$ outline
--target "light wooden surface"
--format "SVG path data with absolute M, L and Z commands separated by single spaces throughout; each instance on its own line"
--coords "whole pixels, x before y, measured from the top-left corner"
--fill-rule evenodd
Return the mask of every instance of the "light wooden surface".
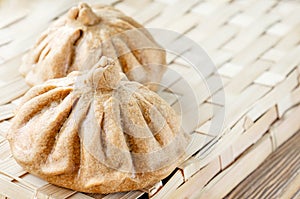
M 80 193 L 54 186 L 22 170 L 12 158 L 5 136 L 19 99 L 29 88 L 18 71 L 22 56 L 30 47 L 41 32 L 47 28 L 52 21 L 78 2 L 74 0 L 39 1 L 35 0 L 1 0 L 0 5 L 0 190 L 0 195 L 11 198 L 77 198 L 136 198 L 144 194 L 156 198 L 182 198 L 186 197 L 209 198 L 223 198 L 252 172 L 277 148 L 300 129 L 299 117 L 300 111 L 299 72 L 300 54 L 300 2 L 296 0 L 249 0 L 245 1 L 237 0 L 232 1 L 226 0 L 215 1 L 205 0 L 153 0 L 143 0 L 139 1 L 129 0 L 87 0 L 91 3 L 104 3 L 113 5 L 149 28 L 163 28 L 175 31 L 189 37 L 203 47 L 215 63 L 222 80 L 226 98 L 225 111 L 225 119 L 220 137 L 209 131 L 212 119 L 220 113 L 211 111 L 220 109 L 223 101 L 212 101 L 213 96 L 218 99 L 221 87 L 216 87 L 209 93 L 204 83 L 195 78 L 188 63 L 179 57 L 168 53 L 169 68 L 186 75 L 188 84 L 190 84 L 199 98 L 199 108 L 200 120 L 192 135 L 194 139 L 188 151 L 189 158 L 173 172 L 169 178 L 143 190 L 105 195 L 89 194 Z M 172 89 L 184 92 L 182 76 L 163 80 Z M 176 100 L 165 91 L 159 93 L 176 107 Z M 212 72 L 205 77 L 205 82 L 213 81 L 217 74 Z M 178 91 L 180 100 L 184 102 L 184 95 Z M 181 49 L 183 55 L 191 49 Z M 195 117 L 185 112 L 187 119 Z M 286 188 L 294 191 L 294 186 Z M 168 38 L 172 43 L 175 38 Z M 299 182 L 296 177 L 294 183 Z
M 225 198 L 291 198 L 295 198 L 295 199 L 300 197 L 300 133 L 297 133 L 284 144 L 270 155 L 255 171 L 228 194 Z

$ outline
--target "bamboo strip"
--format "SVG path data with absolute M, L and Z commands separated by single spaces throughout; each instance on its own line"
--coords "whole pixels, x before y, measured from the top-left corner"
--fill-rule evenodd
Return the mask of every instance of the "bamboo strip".
M 211 128 L 212 124 L 212 120 L 209 120 L 207 121 L 203 124 L 199 126 L 199 127 L 194 130 L 194 132 L 201 134 L 206 135 L 213 138 L 216 138 L 217 133 L 212 130 Z M 225 129 L 222 133 L 226 132 L 226 131 Z
M 31 184 L 35 187 L 37 188 L 45 186 L 46 184 L 50 184 L 49 183 L 43 180 L 42 179 L 35 176 L 31 174 L 27 173 L 28 174 L 24 174 L 22 177 L 23 180 L 27 182 L 31 182 L 29 183 Z
M 287 24 L 292 27 L 299 25 L 300 22 L 298 9 L 300 8 L 299 5 L 295 5 L 299 8 L 294 10 L 290 13 L 288 14 L 290 15 L 285 15 L 287 16 L 283 18 L 282 21 L 282 22 Z
M 34 194 L 32 190 L 29 190 L 25 188 L 19 186 L 15 183 L 8 181 L 4 179 L 0 176 L 0 185 L 1 189 L 0 190 L 0 194 L 10 198 L 17 198 L 28 199 L 32 199 L 34 196 Z
M 285 76 L 276 73 L 270 72 L 266 71 L 268 72 L 265 72 L 258 77 L 254 82 L 254 83 L 263 85 L 267 86 L 274 87 L 279 83 L 284 80 Z
M 178 75 L 181 78 L 186 75 L 192 73 L 192 70 L 190 66 L 186 66 L 186 65 L 176 63 L 171 63 L 168 67 L 166 72 L 168 72 L 168 70 L 174 73 L 174 75 Z M 175 81 L 171 82 L 174 83 L 174 82 Z M 173 61 L 175 62 L 175 60 Z
M 300 87 L 297 87 L 296 89 L 292 91 L 293 92 L 289 94 L 282 99 L 281 98 L 277 104 L 277 106 L 279 117 L 282 117 L 286 111 L 292 107 L 293 107 L 299 104 L 300 102 Z
M 0 17 L 4 20 L 1 20 L 0 25 L 0 29 L 2 29 L 13 24 L 22 19 L 28 15 L 28 10 L 24 9 L 20 9 L 19 7 L 18 11 L 17 9 L 14 15 L 9 15 L 9 17 L 6 17 L 8 16 L 1 13 Z
M 0 106 L 0 121 L 1 121 L 12 118 L 14 115 L 14 113 L 15 105 L 14 105 L 10 103 L 11 104 L 8 104 Z
M 230 20 L 229 23 L 232 23 L 245 28 L 250 26 L 254 21 L 259 19 L 262 15 L 274 6 L 276 2 L 274 1 L 270 1 L 266 2 L 262 1 L 257 1 L 259 2 L 251 3 L 244 9 L 242 13 L 239 13 Z
M 300 27 L 298 26 L 296 26 L 288 33 L 282 38 L 276 46 L 275 49 L 280 50 L 278 51 L 284 52 L 288 51 L 298 44 L 300 40 L 299 36 L 300 32 Z
M 136 13 L 140 11 L 145 7 L 146 7 L 150 4 L 149 0 L 144 0 L 146 1 L 142 1 L 134 3 L 130 1 L 125 1 L 119 2 L 119 3 L 115 5 L 115 9 L 116 8 L 120 10 L 122 10 L 122 13 L 123 11 L 126 15 L 133 16 L 135 12 Z
M 179 2 L 175 4 L 171 5 L 165 7 L 165 9 L 162 13 L 162 15 L 158 18 L 153 19 L 152 21 L 146 24 L 149 27 L 154 28 L 158 28 L 163 27 L 171 22 L 175 21 L 173 20 L 178 20 L 179 17 L 180 19 L 185 12 L 186 12 L 198 2 L 198 0 L 188 0 L 184 2 Z M 176 12 L 173 11 L 176 10 Z
M 211 16 L 209 16 L 209 20 L 204 21 L 204 22 L 199 24 L 194 30 L 195 32 L 194 34 L 190 33 L 191 34 L 187 33 L 187 37 L 188 36 L 192 39 L 197 42 L 202 41 L 208 37 L 213 33 L 217 32 L 222 25 L 229 21 L 229 19 L 237 13 L 238 13 L 241 8 L 237 6 L 234 4 L 227 4 L 226 9 L 222 9 L 225 7 L 221 7 L 213 12 Z
M 180 170 L 177 170 L 172 176 L 172 177 L 163 187 L 159 192 L 155 194 L 152 198 L 155 199 L 165 198 L 171 195 L 173 191 L 175 191 L 177 187 L 179 187 L 183 182 L 184 184 L 184 179 L 183 175 Z
M 234 53 L 231 52 L 223 49 L 218 49 L 218 50 L 210 52 L 208 50 L 208 54 L 209 54 L 211 58 L 214 62 L 217 68 L 221 68 L 219 67 L 226 63 L 233 58 L 234 54 Z
M 272 144 L 269 135 L 266 135 L 256 144 L 252 147 L 249 152 L 239 159 L 232 165 L 226 169 L 220 174 L 215 177 L 208 185 L 204 187 L 201 191 L 195 192 L 191 198 L 221 198 L 225 196 L 240 182 L 254 170 L 258 165 L 262 163 L 265 158 L 272 152 Z M 198 185 L 193 185 L 196 186 Z
M 199 80 L 198 79 L 197 85 L 191 85 L 191 81 L 186 79 L 181 78 L 176 82 L 169 86 L 170 91 L 175 91 L 181 95 L 182 96 L 177 103 L 178 103 L 186 109 L 184 110 L 188 110 L 192 107 L 190 106 L 195 106 L 195 105 L 192 100 L 198 100 L 195 102 L 199 104 L 201 103 L 206 99 L 209 97 L 209 93 L 214 91 L 209 91 L 207 87 L 206 82 L 199 82 Z M 221 86 L 223 85 L 218 85 Z M 196 93 L 194 92 L 197 91 Z
M 139 11 L 133 15 L 134 17 L 134 18 L 138 19 L 140 23 L 145 24 L 146 24 L 152 19 L 158 16 L 162 11 L 164 7 L 164 5 L 158 2 L 152 2 L 151 4 L 145 7 L 144 7 L 142 12 L 139 12 Z
M 9 158 L 5 160 L 0 162 L 0 169 L 2 173 L 8 174 L 12 176 L 18 177 L 24 175 L 26 173 L 28 173 L 20 166 L 19 166 L 13 158 Z
M 281 15 L 279 16 L 286 17 L 288 15 L 298 7 L 299 9 L 299 6 L 296 1 L 281 1 L 283 2 L 278 2 L 277 6 L 275 8 L 274 6 L 274 11 L 278 13 L 279 14 Z
M 239 33 L 237 37 L 224 46 L 224 49 L 237 53 L 244 49 L 245 48 L 261 35 L 262 35 L 266 28 L 271 25 L 275 23 L 280 19 L 277 15 L 267 14 L 256 20 L 250 25 L 252 29 L 244 29 Z
M 300 63 L 300 56 L 299 58 L 300 50 L 300 46 L 299 46 L 295 48 L 280 60 L 269 70 L 272 72 L 277 73 L 281 75 L 286 76 L 294 69 L 296 65 Z M 281 66 L 284 65 L 284 67 Z
M 144 193 L 143 191 L 128 191 L 130 192 L 126 192 L 114 193 L 105 195 L 101 194 L 89 194 L 87 195 L 93 198 L 110 199 L 136 199 L 145 194 Z
M 127 192 L 122 198 L 119 199 L 137 199 L 141 197 L 139 196 L 141 196 L 145 193 L 141 191 L 129 191 L 131 192 Z
M 184 16 L 177 20 L 172 22 L 165 27 L 168 29 L 174 31 L 178 33 L 184 34 L 185 33 L 192 28 L 198 24 L 201 19 L 199 16 L 192 13 L 189 13 L 185 15 Z
M 0 46 L 8 45 L 12 40 L 12 39 L 9 35 L 5 34 L 4 35 L 1 31 L 0 36 Z M 2 56 L 0 59 L 0 65 L 3 61 L 4 63 L 4 59 Z
M 297 70 L 294 70 L 289 76 L 268 94 L 255 103 L 255 107 L 247 113 L 247 119 L 248 119 L 254 122 L 257 118 L 261 116 L 265 111 L 275 105 L 278 100 L 283 96 L 283 93 L 287 94 L 294 88 L 295 88 L 298 83 L 298 75 L 299 77 Z
M 197 107 L 193 107 L 186 112 L 182 112 L 181 115 L 181 119 L 182 117 L 181 123 L 182 127 L 185 131 L 190 132 L 194 131 L 197 127 L 201 126 L 213 118 L 215 114 L 216 114 L 222 110 L 222 107 L 219 106 L 214 104 L 208 103 L 204 103 Z M 216 135 L 214 133 L 209 131 L 209 127 L 207 130 L 207 131 L 201 133 L 204 133 L 208 135 L 212 136 Z M 188 118 L 190 118 L 195 118 L 192 120 Z
M 159 182 L 152 186 L 147 187 L 141 190 L 148 194 L 149 197 L 151 197 L 156 193 L 163 187 L 163 185 L 162 181 L 159 181 Z
M 220 90 L 224 86 L 221 84 L 215 84 L 215 82 L 219 80 L 219 77 L 214 75 L 210 76 L 206 79 L 202 81 L 198 79 L 198 81 L 194 81 L 198 78 L 199 78 L 199 74 L 195 74 L 195 72 L 194 71 L 194 75 L 191 76 L 191 79 L 180 79 L 171 85 L 169 87 L 170 90 L 178 92 L 182 96 L 177 103 L 181 105 L 181 106 L 185 108 L 183 109 L 188 111 L 192 108 L 196 108 L 194 103 L 193 102 L 192 104 L 193 100 L 200 105 L 206 101 L 208 101 L 208 103 L 215 104 L 215 106 L 219 106 L 220 107 L 224 106 L 224 102 L 222 98 L 221 99 L 217 97 L 212 102 L 211 96 L 215 93 Z M 207 86 L 210 85 L 210 87 Z
M 285 52 L 281 51 L 276 48 L 272 48 L 270 49 L 261 56 L 261 59 L 264 60 L 269 61 L 275 63 L 279 61 L 285 54 Z
M 176 103 L 181 96 L 176 95 L 175 93 L 169 92 L 167 91 L 169 90 L 165 90 L 161 91 L 158 91 L 159 96 L 162 98 L 172 106 Z
M 256 18 L 256 20 L 260 18 L 259 17 L 273 8 L 271 7 L 277 6 L 275 5 L 279 2 L 273 1 L 264 2 L 262 1 L 257 1 L 254 3 L 249 3 L 249 7 L 245 8 L 244 13 L 248 15 Z
M 235 159 L 232 146 L 227 147 L 219 156 L 220 158 L 221 169 L 223 170 L 229 166 Z
M 250 15 L 246 13 L 248 11 L 246 9 L 246 12 L 240 13 L 239 13 L 230 19 L 229 23 L 232 25 L 238 26 L 241 27 L 247 27 L 255 20 L 254 16 Z M 259 14 L 258 15 L 259 17 Z
M 201 169 L 207 165 L 202 165 L 200 161 L 192 156 L 181 164 L 181 165 L 177 167 L 182 171 L 184 179 L 185 182 Z
M 14 180 L 15 179 L 4 174 L 0 173 L 0 177 L 4 180 L 5 180 L 9 182 L 13 182 Z
M 243 122 L 241 119 L 237 124 L 230 129 L 226 130 L 223 131 L 225 131 L 219 139 L 217 143 L 217 144 L 214 145 L 213 144 L 211 149 L 209 149 L 209 153 L 203 157 L 203 153 L 200 152 L 194 156 L 197 159 L 201 160 L 203 165 L 207 164 L 215 158 L 219 156 L 222 152 L 230 146 L 231 146 L 231 144 L 235 142 L 238 137 L 239 134 L 240 136 L 243 132 L 244 131 L 243 126 Z
M 200 150 L 203 146 L 211 141 L 215 137 L 212 137 L 208 135 L 196 133 L 193 133 L 191 136 L 191 142 L 187 148 L 186 151 L 186 156 L 187 158 L 191 156 Z
M 2 143 L 6 141 L 6 139 L 4 137 L 0 136 L 0 143 Z
M 18 71 L 18 69 L 21 64 L 21 59 L 24 54 L 19 54 L 21 55 L 18 55 L 9 60 L 7 60 L 3 63 L 0 66 L 0 79 L 5 83 L 6 83 L 18 77 L 21 77 Z
M 81 193 L 75 193 L 75 194 L 67 198 L 70 199 L 93 199 L 93 197 L 91 197 L 85 194 Z
M 206 165 L 215 157 L 216 157 L 214 153 L 212 156 L 208 155 L 211 151 L 211 148 L 217 143 L 219 138 L 204 134 L 200 133 L 193 133 L 191 142 L 186 151 L 186 158 L 190 157 L 192 159 L 190 160 L 186 160 L 187 162 L 178 167 L 182 169 L 183 173 L 186 177 L 187 178 L 192 175 L 198 171 L 204 166 Z M 200 160 L 201 162 L 200 164 L 199 162 Z M 190 156 L 195 155 L 192 157 Z M 197 161 L 195 160 L 198 160 L 198 164 Z M 191 163 L 191 165 L 188 164 Z
M 242 134 L 232 146 L 233 154 L 234 158 L 238 157 L 241 154 L 250 146 L 258 141 L 263 135 L 263 134 L 267 132 L 271 125 L 277 118 L 277 112 L 276 107 L 273 107 L 267 112 L 256 122 L 246 131 Z
M 283 143 L 300 129 L 300 124 L 298 118 L 300 114 L 300 106 L 298 106 L 292 109 L 288 112 L 286 114 L 283 118 L 275 123 L 270 129 L 271 132 L 274 137 L 271 137 L 275 140 L 276 148 L 283 144 Z
M 11 123 L 7 121 L 3 121 L 5 122 L 1 122 L 0 125 L 0 139 L 2 137 L 6 137 L 6 134 L 8 130 L 10 127 Z
M 7 140 L 3 141 L 5 142 L 0 143 L 0 160 L 2 161 L 6 160 L 6 159 L 11 157 L 11 154 L 9 144 Z
M 285 23 L 284 23 L 281 21 L 271 26 L 266 32 L 268 35 L 272 35 L 276 36 L 281 37 L 287 34 L 290 29 L 290 26 Z
M 264 36 L 259 37 L 249 45 L 242 50 L 237 53 L 235 57 L 231 62 L 235 64 L 243 66 L 251 64 L 253 62 L 259 57 L 266 51 L 272 47 L 279 39 L 278 37 L 274 36 L 266 35 L 262 35 Z
M 250 108 L 255 104 L 255 108 L 257 106 L 256 104 L 257 100 L 264 96 L 266 93 L 270 91 L 270 88 L 263 86 L 255 84 L 253 84 L 248 87 L 237 97 L 226 96 L 226 100 L 228 100 L 228 104 L 226 104 L 226 107 L 227 111 L 225 117 L 225 124 L 223 125 L 230 127 L 243 117 L 243 115 L 247 113 Z
M 23 95 L 29 88 L 29 87 L 25 82 L 23 78 L 17 78 L 12 81 L 8 82 L 6 85 L 2 86 L 0 86 L 1 93 L 0 94 L 0 105 L 6 104 L 7 103 Z
M 184 67 L 190 68 L 191 67 L 190 64 L 187 59 L 184 58 L 186 57 L 182 57 L 178 56 L 180 57 L 176 57 L 173 62 L 175 64 L 177 64 L 181 66 L 186 66 Z M 189 50 L 191 50 L 190 48 Z
M 167 64 L 170 64 L 174 62 L 174 60 L 180 56 L 183 56 L 184 53 L 189 51 L 191 47 L 191 46 L 184 44 L 184 46 L 178 37 L 177 36 L 179 35 L 175 34 L 174 35 L 167 37 L 169 38 L 163 38 L 163 40 L 159 40 L 160 37 L 155 31 L 151 33 L 153 33 L 153 37 L 156 38 L 159 43 L 165 48 L 171 50 L 171 52 L 167 54 Z
M 213 13 L 217 10 L 221 10 L 226 2 L 224 1 L 212 1 L 208 2 L 202 1 L 196 6 L 191 11 L 201 15 L 202 16 L 206 16 L 213 15 Z
M 52 198 L 59 198 L 63 199 L 73 195 L 73 194 L 77 192 L 71 190 L 65 189 L 49 184 L 48 184 L 42 187 L 37 189 L 36 192 L 36 197 L 39 198 L 44 199 L 48 199 L 50 195 L 51 197 Z
M 1 171 L 0 174 L 3 179 L 8 179 L 9 182 L 13 182 L 20 187 L 33 191 L 31 190 L 35 190 L 36 187 L 32 184 L 24 180 L 20 177 L 15 176 L 7 172 Z M 27 172 L 22 172 L 25 173 Z
M 11 104 L 15 107 L 18 108 L 19 105 L 22 100 L 22 97 L 16 99 L 12 101 L 11 100 Z
M 242 72 L 243 67 L 240 65 L 231 63 L 227 63 L 223 65 L 218 71 L 220 75 L 225 76 L 231 78 L 232 78 L 237 75 L 241 70 Z
M 175 70 L 177 69 L 170 68 L 166 70 L 166 72 L 162 78 L 161 82 L 160 84 L 162 88 L 159 90 L 168 88 L 169 91 L 170 89 L 171 88 L 169 88 L 171 84 L 173 84 L 181 79 L 180 73 L 175 73 L 173 70 L 177 71 Z M 172 67 L 174 67 L 174 64 L 172 64 Z M 175 92 L 176 91 L 172 91 L 171 89 L 171 92 Z M 180 68 L 182 68 L 181 66 Z M 179 94 L 178 92 L 177 94 Z
M 220 171 L 220 165 L 219 160 L 220 159 L 216 158 L 206 166 L 203 168 L 193 176 L 186 182 L 170 195 L 168 198 L 172 199 L 173 198 L 189 198 L 196 192 L 200 190 Z
M 104 196 L 103 195 L 104 199 L 117 199 L 121 198 L 125 196 L 125 193 L 113 193 L 111 194 L 109 194 Z M 100 194 L 91 194 L 91 195 L 93 198 L 97 198 L 98 197 L 96 196 Z M 103 198 L 101 196 L 98 198 Z

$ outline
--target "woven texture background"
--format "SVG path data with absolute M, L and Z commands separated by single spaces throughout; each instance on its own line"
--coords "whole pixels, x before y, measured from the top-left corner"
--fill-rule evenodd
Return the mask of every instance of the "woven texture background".
M 46 29 L 53 20 L 64 13 L 79 1 L 68 0 L 52 1 L 9 1 L 1 0 L 0 5 L 0 141 L 0 194 L 4 198 L 101 198 L 136 198 L 144 195 L 155 198 L 193 197 L 198 198 L 217 198 L 224 197 L 237 185 L 261 164 L 268 155 L 300 129 L 299 115 L 300 111 L 299 65 L 300 61 L 300 2 L 296 0 L 236 0 L 231 1 L 215 0 L 211 1 L 195 0 L 174 1 L 170 0 L 126 0 L 86 1 L 90 3 L 103 3 L 113 5 L 148 28 L 163 28 L 175 31 L 187 36 L 204 48 L 216 65 L 222 78 L 226 99 L 226 118 L 221 136 L 217 137 L 207 130 L 214 115 L 212 111 L 222 107 L 217 103 L 212 103 L 211 99 L 212 95 L 217 96 L 221 88 L 214 88 L 213 93 L 207 93 L 204 84 L 194 77 L 187 63 L 178 56 L 168 55 L 169 67 L 189 77 L 189 82 L 197 93 L 201 93 L 200 116 L 200 122 L 193 130 L 193 143 L 188 151 L 189 159 L 176 169 L 169 178 L 143 190 L 105 195 L 80 193 L 52 185 L 26 172 L 16 163 L 11 155 L 8 143 L 5 138 L 10 122 L 20 98 L 29 88 L 22 77 L 18 72 L 22 57 L 42 31 Z M 180 78 L 169 82 L 169 88 L 176 90 L 183 89 Z M 163 90 L 160 94 L 165 96 L 171 104 L 176 105 L 176 100 L 168 96 L 167 92 Z M 213 81 L 216 75 L 212 73 L 205 77 L 206 81 Z M 209 155 L 203 156 L 204 152 Z

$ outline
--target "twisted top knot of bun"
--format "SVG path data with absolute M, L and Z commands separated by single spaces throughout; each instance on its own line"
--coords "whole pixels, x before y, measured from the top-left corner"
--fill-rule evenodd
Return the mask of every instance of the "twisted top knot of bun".
M 115 62 L 111 59 L 104 56 L 103 56 L 90 72 L 90 75 L 88 75 L 89 81 L 92 81 L 92 86 L 97 90 L 110 90 L 115 89 L 118 85 L 121 79 L 121 76 L 120 71 L 115 64 Z
M 78 21 L 84 25 L 86 26 L 90 26 L 98 24 L 100 21 L 100 17 L 97 16 L 93 11 L 89 5 L 85 3 L 81 3 L 76 7 L 74 7 L 70 9 L 68 13 L 69 19 L 73 20 L 77 20 Z

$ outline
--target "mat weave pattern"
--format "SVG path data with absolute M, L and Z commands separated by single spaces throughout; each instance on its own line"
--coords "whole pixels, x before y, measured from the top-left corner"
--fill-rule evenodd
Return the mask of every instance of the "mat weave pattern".
M 24 171 L 13 159 L 8 143 L 5 137 L 15 110 L 20 98 L 29 88 L 18 71 L 22 57 L 42 31 L 46 29 L 50 23 L 78 2 L 73 0 L 47 1 L 15 1 L 1 0 L 0 5 L 0 191 L 0 198 L 64 198 L 77 199 L 103 198 L 107 199 L 120 198 L 136 198 L 143 196 L 154 198 L 223 198 L 263 162 L 271 152 L 277 148 L 300 129 L 300 89 L 299 85 L 300 63 L 300 2 L 296 0 L 183 0 L 139 0 L 114 0 L 86 1 L 90 3 L 103 3 L 113 5 L 138 21 L 148 28 L 162 28 L 172 30 L 185 35 L 203 47 L 216 65 L 222 78 L 226 99 L 225 111 L 226 115 L 221 136 L 216 136 L 207 130 L 214 115 L 212 110 L 222 108 L 220 104 L 211 101 L 212 96 L 217 96 L 221 88 L 214 88 L 212 93 L 205 92 L 205 85 L 193 76 L 187 63 L 178 56 L 168 55 L 168 62 L 171 68 L 189 77 L 189 82 L 201 97 L 199 124 L 193 128 L 193 142 L 188 152 L 189 158 L 172 173 L 169 178 L 143 190 L 103 195 L 81 193 L 52 185 Z M 179 90 L 183 89 L 180 78 L 169 82 L 169 89 Z M 217 74 L 212 73 L 205 77 L 206 81 L 213 81 Z M 177 101 L 170 97 L 169 102 L 175 106 Z M 163 90 L 161 94 L 167 97 L 167 92 Z M 193 119 L 193 115 L 186 115 Z

